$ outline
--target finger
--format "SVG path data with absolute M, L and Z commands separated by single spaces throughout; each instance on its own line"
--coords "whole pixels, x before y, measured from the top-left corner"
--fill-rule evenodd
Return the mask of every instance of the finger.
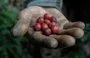
M 67 35 L 51 35 L 50 37 L 56 38 L 59 43 L 59 45 L 63 45 L 67 47 L 71 47 L 71 46 L 75 45 L 75 38 L 71 36 Z
M 33 35 L 34 39 L 44 45 L 51 48 L 55 48 L 59 45 L 58 44 L 57 40 L 51 37 L 46 36 L 44 35 L 40 32 L 35 32 Z
M 18 19 L 19 19 L 13 29 L 13 32 L 14 36 L 18 36 L 23 35 L 27 32 L 30 24 L 31 24 L 32 18 L 33 16 L 40 15 L 44 14 L 45 12 L 43 8 L 37 6 L 34 6 L 27 8 L 23 10 L 19 13 L 19 15 Z
M 84 23 L 79 21 L 80 22 L 70 22 L 65 24 L 64 27 L 64 28 L 68 29 L 66 28 L 71 28 L 75 27 L 83 29 L 85 28 L 85 24 Z
M 77 39 L 78 39 L 84 36 L 84 31 L 82 29 L 78 28 L 71 28 L 69 29 L 63 30 L 63 31 L 59 33 L 61 34 L 67 34 L 72 36 L 76 38 Z

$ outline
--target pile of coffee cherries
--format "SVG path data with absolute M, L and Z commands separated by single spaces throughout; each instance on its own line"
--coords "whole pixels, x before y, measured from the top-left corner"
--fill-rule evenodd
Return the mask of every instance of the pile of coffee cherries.
M 58 34 L 58 33 L 60 30 L 58 25 L 57 22 L 56 18 L 50 14 L 46 13 L 46 15 L 45 13 L 43 17 L 39 17 L 36 22 L 34 26 L 34 30 L 37 31 L 42 31 L 43 34 L 48 36 L 52 34 Z

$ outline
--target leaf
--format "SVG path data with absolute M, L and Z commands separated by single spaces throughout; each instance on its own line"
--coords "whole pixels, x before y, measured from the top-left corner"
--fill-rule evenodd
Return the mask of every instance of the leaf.
M 28 58 L 26 57 L 30 58 L 29 53 L 24 51 L 25 47 L 26 49 L 25 44 L 21 44 L 28 41 L 26 37 L 25 36 L 15 37 L 12 35 L 11 30 L 14 24 L 16 23 L 17 19 L 17 18 L 19 11 L 17 8 L 8 6 L 8 4 L 7 6 L 8 0 L 0 0 L 0 58 L 13 58 L 11 57 L 16 58 Z M 26 51 L 28 51 L 27 48 Z
M 0 5 L 8 4 L 9 1 L 7 0 L 0 0 Z

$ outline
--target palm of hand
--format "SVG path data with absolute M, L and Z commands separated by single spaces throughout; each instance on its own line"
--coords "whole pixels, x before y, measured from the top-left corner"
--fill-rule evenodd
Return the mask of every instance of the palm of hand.
M 54 8 L 43 8 L 36 6 L 34 6 L 29 8 L 22 10 L 24 11 L 21 11 L 19 16 L 19 20 L 13 29 L 13 33 L 15 36 L 24 35 L 28 30 L 28 34 L 31 36 L 32 34 L 33 39 L 41 43 L 42 43 L 48 47 L 55 48 L 59 45 L 63 44 L 64 45 L 68 47 L 71 46 L 75 45 L 75 40 L 76 38 L 80 38 L 84 35 L 84 31 L 82 30 L 85 26 L 84 23 L 80 22 L 73 22 L 73 23 L 68 21 L 61 12 Z M 32 27 L 33 23 L 34 25 L 36 21 L 36 17 L 37 18 L 44 15 L 45 13 L 49 13 L 56 17 L 59 25 L 62 30 L 59 35 L 54 35 L 46 36 L 42 34 L 42 33 L 38 31 L 34 31 Z

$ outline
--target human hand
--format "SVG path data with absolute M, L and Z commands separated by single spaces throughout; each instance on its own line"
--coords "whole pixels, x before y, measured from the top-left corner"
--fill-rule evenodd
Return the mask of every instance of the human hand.
M 83 28 L 84 30 L 85 24 L 82 22 L 72 22 L 68 21 L 62 13 L 58 10 L 54 8 L 44 8 L 37 6 L 34 6 L 27 8 L 21 11 L 19 15 L 19 20 L 16 24 L 13 29 L 13 33 L 15 37 L 16 36 L 24 35 L 27 31 L 29 35 L 33 37 L 34 40 L 41 43 L 42 44 L 46 45 L 48 47 L 55 48 L 60 45 L 61 45 L 61 44 L 66 46 L 69 47 L 75 45 L 76 38 L 77 39 L 83 37 L 84 33 Z M 34 25 L 36 21 L 37 18 L 44 15 L 46 13 L 48 13 L 56 17 L 58 25 L 59 25 L 61 31 L 60 31 L 58 35 L 55 35 L 53 34 L 49 36 L 44 35 L 39 31 L 34 31 L 32 25 Z

